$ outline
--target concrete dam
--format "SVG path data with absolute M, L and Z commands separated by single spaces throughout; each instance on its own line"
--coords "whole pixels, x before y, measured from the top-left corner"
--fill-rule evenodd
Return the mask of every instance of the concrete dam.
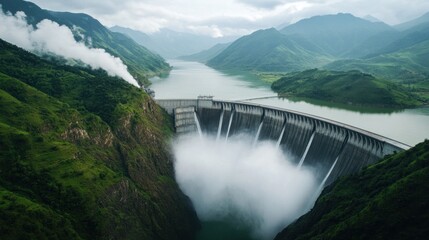
M 338 122 L 304 113 L 250 103 L 214 100 L 209 98 L 201 98 L 197 99 L 181 99 L 157 100 L 158 104 L 174 117 L 176 132 L 178 134 L 200 131 L 204 134 L 212 135 L 224 139 L 241 133 L 245 133 L 255 138 L 255 142 L 269 140 L 277 143 L 277 147 L 291 156 L 298 167 L 312 167 L 317 170 L 317 177 L 323 182 L 325 186 L 341 176 L 355 173 L 359 171 L 365 166 L 376 162 L 386 155 L 405 150 L 409 148 L 409 146 L 385 137 Z

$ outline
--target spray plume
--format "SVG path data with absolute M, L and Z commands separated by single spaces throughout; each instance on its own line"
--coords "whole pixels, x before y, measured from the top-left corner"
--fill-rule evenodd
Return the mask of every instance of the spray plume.
M 25 13 L 19 11 L 14 15 L 0 11 L 0 38 L 6 41 L 32 52 L 41 53 L 54 54 L 69 59 L 74 59 L 79 60 L 88 65 L 94 69 L 102 68 L 111 76 L 117 76 L 134 85 L 139 86 L 137 82 L 127 70 L 127 68 L 120 59 L 109 54 L 104 49 L 96 48 L 88 48 L 84 43 L 76 42 L 72 32 L 69 28 L 52 21 L 45 19 L 38 23 L 35 28 L 27 23 Z
M 214 221 L 230 219 L 232 214 L 237 222 L 243 223 L 254 230 L 253 235 L 259 239 L 269 239 L 287 225 L 309 210 L 315 200 L 313 196 L 318 184 L 312 171 L 304 168 L 298 169 L 295 163 L 291 163 L 288 156 L 278 150 L 275 142 L 259 142 L 253 146 L 253 137 L 243 135 L 230 137 L 227 142 L 216 140 L 216 136 L 211 137 L 205 136 L 201 137 L 197 135 L 181 138 L 174 143 L 173 147 L 176 159 L 175 164 L 176 178 L 181 188 L 191 199 L 200 218 L 204 221 Z

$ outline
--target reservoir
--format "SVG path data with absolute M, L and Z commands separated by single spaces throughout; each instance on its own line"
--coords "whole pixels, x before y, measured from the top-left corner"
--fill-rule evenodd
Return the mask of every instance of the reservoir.
M 413 109 L 396 110 L 369 108 L 362 108 L 325 102 L 311 100 L 293 99 L 283 99 L 275 97 L 277 94 L 270 89 L 270 85 L 261 81 L 251 74 L 232 72 L 222 72 L 215 70 L 200 63 L 171 60 L 169 62 L 173 69 L 168 76 L 161 78 L 151 78 L 153 85 L 150 87 L 155 91 L 157 99 L 175 99 L 182 98 L 187 99 L 196 98 L 201 95 L 212 96 L 216 99 L 225 100 L 245 100 L 264 105 L 273 106 L 302 112 L 345 123 L 399 141 L 412 146 L 420 142 L 429 137 L 429 107 Z

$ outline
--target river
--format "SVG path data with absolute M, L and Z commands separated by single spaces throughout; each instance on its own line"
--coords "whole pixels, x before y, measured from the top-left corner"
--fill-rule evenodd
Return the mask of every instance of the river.
M 319 101 L 275 98 L 265 98 L 261 99 L 250 100 L 251 102 L 270 106 L 279 107 L 311 114 L 348 124 L 404 143 L 412 146 L 420 142 L 429 137 L 429 107 L 423 108 L 398 110 L 367 108 L 362 108 Z M 155 91 L 157 99 L 197 98 L 199 95 L 214 96 L 214 99 L 225 100 L 240 100 L 274 96 L 277 94 L 271 90 L 269 84 L 262 82 L 252 75 L 243 73 L 226 73 L 215 70 L 200 63 L 171 60 L 169 62 L 173 69 L 168 76 L 161 78 L 151 78 L 152 84 L 151 88 Z

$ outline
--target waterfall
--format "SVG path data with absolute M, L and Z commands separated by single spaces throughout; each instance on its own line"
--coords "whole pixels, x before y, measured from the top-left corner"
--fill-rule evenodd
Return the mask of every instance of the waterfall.
M 222 127 L 223 122 L 224 110 L 222 110 L 219 121 L 218 129 L 217 134 L 217 140 L 220 138 Z
M 198 118 L 196 113 L 194 110 L 194 117 L 197 129 L 200 137 L 202 137 L 202 132 Z
M 310 139 L 303 155 L 298 165 L 298 168 L 302 168 L 300 167 L 302 166 L 308 152 L 313 140 L 315 135 L 315 131 L 314 131 L 310 138 Z
M 255 146 L 258 139 L 263 125 L 263 121 L 262 120 L 258 128 L 255 138 L 253 142 L 253 146 Z
M 232 111 L 229 122 L 227 131 L 225 140 L 227 141 L 228 139 L 229 134 L 232 123 L 233 118 L 234 114 L 234 111 Z
M 276 144 L 276 149 L 279 149 L 280 144 L 284 134 L 286 126 L 286 124 L 285 124 L 282 130 L 278 140 Z

